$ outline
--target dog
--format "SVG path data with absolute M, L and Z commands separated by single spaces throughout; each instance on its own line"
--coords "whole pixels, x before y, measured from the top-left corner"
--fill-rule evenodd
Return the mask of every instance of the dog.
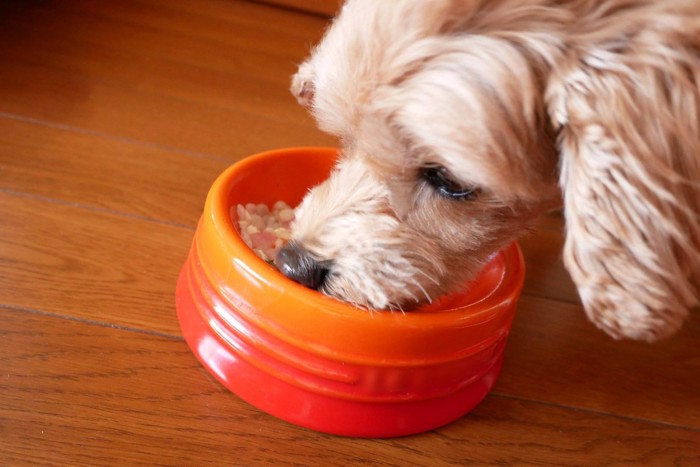
M 614 337 L 654 341 L 674 334 L 698 299 L 695 283 L 700 265 L 700 4 L 698 0 L 348 0 L 311 54 L 292 78 L 291 92 L 311 111 L 320 128 L 340 138 L 340 159 L 327 181 L 311 190 L 297 209 L 290 243 L 278 254 L 277 267 L 292 279 L 328 295 L 371 310 L 407 310 L 455 290 L 477 274 L 493 254 L 527 232 L 540 214 L 561 206 L 566 220 L 564 259 L 590 321 Z

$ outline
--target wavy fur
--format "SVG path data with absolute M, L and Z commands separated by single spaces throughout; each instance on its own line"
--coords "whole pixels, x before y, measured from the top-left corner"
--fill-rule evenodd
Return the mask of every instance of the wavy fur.
M 343 147 L 342 161 L 327 183 L 311 191 L 299 209 L 292 236 L 320 259 L 333 264 L 324 292 L 369 308 L 407 309 L 453 289 L 475 275 L 491 254 L 525 232 L 539 214 L 563 202 L 567 226 L 564 258 L 591 320 L 611 335 L 652 341 L 674 333 L 698 301 L 692 280 L 700 268 L 700 2 L 681 0 L 518 1 L 512 0 L 348 0 L 322 40 L 292 80 L 292 92 L 311 109 L 321 128 L 340 137 Z M 458 184 L 474 188 L 479 195 L 470 200 L 451 200 L 437 195 L 420 175 L 425 166 L 444 166 Z

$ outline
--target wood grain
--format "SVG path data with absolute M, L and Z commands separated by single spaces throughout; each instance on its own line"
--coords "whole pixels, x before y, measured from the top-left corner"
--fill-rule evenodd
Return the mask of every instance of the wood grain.
M 107 2 L 96 8 L 93 1 L 42 4 L 38 9 L 29 4 L 4 3 L 6 26 L 0 28 L 0 55 L 3 59 L 0 75 L 2 112 L 179 149 L 237 159 L 245 155 L 271 148 L 270 134 L 278 146 L 332 145 L 336 140 L 317 130 L 312 120 L 288 92 L 289 78 L 309 49 L 304 40 L 285 34 L 277 37 L 259 25 L 227 24 L 227 42 L 211 39 L 212 31 L 222 31 L 211 24 L 216 18 L 191 31 L 170 30 L 141 24 L 150 17 L 159 18 L 170 10 L 163 7 L 145 17 L 140 2 Z M 272 8 L 233 1 L 232 8 L 251 18 L 264 13 Z M 236 62 L 248 63 L 267 56 L 267 67 L 240 72 Z M 324 21 L 315 19 L 316 30 L 322 31 Z
M 191 229 L 83 209 L 37 199 L 0 193 L 0 230 L 3 234 L 0 250 L 0 303 L 20 309 L 38 310 L 107 324 L 131 327 L 174 335 L 180 333 L 174 313 L 174 294 L 176 277 L 188 253 L 193 233 Z
M 169 96 L 185 101 L 194 101 L 216 107 L 225 107 L 249 113 L 264 111 L 265 116 L 292 121 L 301 119 L 305 114 L 288 92 L 289 80 L 295 64 L 307 51 L 302 47 L 295 55 L 277 53 L 272 44 L 263 48 L 262 38 L 271 39 L 264 32 L 253 29 L 249 40 L 258 60 L 236 60 L 243 52 L 246 44 L 232 44 L 191 40 L 191 46 L 180 49 L 176 53 L 170 52 L 168 41 L 179 40 L 178 36 L 168 37 L 130 22 L 119 25 L 128 34 L 129 42 L 103 33 L 98 35 L 97 30 L 109 31 L 109 25 L 116 21 L 111 17 L 94 17 L 83 11 L 78 14 L 59 10 L 46 12 L 42 9 L 38 15 L 30 14 L 21 21 L 16 19 L 5 23 L 1 36 L 4 42 L 12 43 L 14 47 L 0 49 L 3 59 L 66 72 L 101 82 L 129 87 L 142 92 Z M 145 41 L 152 44 L 145 53 L 133 54 L 134 46 Z M 299 38 L 275 37 L 274 45 L 285 40 L 299 43 Z M 197 56 L 185 56 L 181 50 L 189 51 Z M 238 28 L 240 32 L 241 25 L 231 25 L 230 28 Z M 231 35 L 229 30 L 229 37 L 243 37 L 238 34 Z M 289 105 L 278 105 L 287 100 Z M 182 35 L 185 40 L 192 36 Z
M 330 17 L 335 15 L 339 11 L 339 7 L 342 2 L 341 0 L 257 0 L 261 3 L 265 3 L 287 7 L 293 9 L 320 15 L 326 17 Z
M 270 417 L 225 391 L 202 371 L 184 343 L 180 340 L 85 324 L 36 314 L 4 310 L 0 314 L 0 335 L 7 347 L 0 399 L 1 432 L 5 461 L 13 465 L 29 461 L 37 463 L 124 465 L 143 463 L 166 465 L 231 465 L 388 465 L 441 465 L 539 463 L 566 465 L 646 464 L 665 465 L 689 465 L 700 460 L 698 432 L 525 401 L 493 396 L 468 416 L 436 432 L 392 440 L 365 440 L 333 437 L 298 428 Z
M 561 255 L 561 249 L 564 243 L 563 232 L 559 230 L 552 230 L 546 226 L 519 239 L 519 244 L 526 260 L 526 276 L 523 294 L 553 299 L 574 304 L 580 303 L 577 291 L 570 277 L 564 267 Z
M 700 316 L 696 312 L 680 334 L 668 340 L 654 345 L 629 341 L 614 341 L 587 321 L 581 306 L 523 295 L 508 343 L 504 371 L 494 391 L 527 399 L 590 409 L 598 411 L 700 429 L 700 344 Z
M 121 141 L 107 140 L 98 136 L 32 123 L 7 119 L 0 127 L 0 189 L 54 199 L 70 204 L 105 210 L 194 228 L 200 215 L 207 192 L 213 181 L 231 163 L 203 157 L 197 158 L 177 152 Z
M 216 176 L 228 166 L 228 162 L 208 157 L 193 158 L 185 154 L 123 141 L 106 140 L 97 136 L 23 121 L 8 120 L 0 129 L 0 164 L 3 168 L 0 178 L 0 189 L 52 198 L 81 206 L 92 207 L 188 226 L 194 228 L 199 217 L 206 193 Z M 560 261 L 561 229 L 556 230 L 557 217 L 543 220 L 542 229 L 521 239 L 520 243 L 526 258 L 529 272 L 526 278 L 525 294 L 578 303 L 577 293 Z
M 121 143 L 100 144 L 82 135 L 72 135 L 73 146 L 58 146 L 54 152 L 48 151 L 52 141 L 42 139 L 66 135 L 62 132 L 39 127 L 33 131 L 34 138 L 21 139 L 26 146 L 18 148 L 8 140 L 9 150 L 0 148 L 0 161 L 6 168 L 0 178 L 0 190 L 8 188 L 17 193 L 0 193 L 0 225 L 5 237 L 5 244 L 0 246 L 0 283 L 4 280 L 8 287 L 0 290 L 0 302 L 30 308 L 36 299 L 29 292 L 34 282 L 59 279 L 39 297 L 40 305 L 58 313 L 74 313 L 89 319 L 91 310 L 82 306 L 100 298 L 105 291 L 120 291 L 119 295 L 138 297 L 153 293 L 147 289 L 156 278 L 160 284 L 155 288 L 168 294 L 186 254 L 208 187 L 224 164 L 196 158 L 196 165 L 188 157 Z M 524 293 L 549 298 L 557 298 L 566 288 L 552 287 L 552 279 L 537 271 L 552 268 L 563 274 L 560 263 L 531 251 L 534 236 L 530 243 L 523 243 L 528 263 L 536 272 L 530 275 Z M 153 272 L 155 276 L 142 282 L 122 281 L 118 274 L 103 286 L 100 294 L 93 296 L 93 288 L 85 287 L 85 280 L 107 279 L 110 266 L 116 271 L 124 254 L 132 254 L 128 267 L 143 272 Z M 130 306 L 124 312 L 121 300 L 113 310 L 102 310 L 109 322 L 133 326 L 144 321 L 141 307 Z M 172 322 L 162 328 L 159 320 L 146 320 L 148 326 L 167 332 L 173 332 Z M 8 122 L 5 128 L 15 129 L 15 134 L 21 134 L 23 126 Z M 49 207 L 37 196 L 62 201 Z M 175 225 L 153 224 L 149 219 L 170 222 Z M 145 164 L 152 175 L 146 176 L 139 171 Z M 177 176 L 183 173 L 191 174 L 192 180 Z M 38 147 L 35 157 L 30 157 L 32 147 Z M 130 218 L 122 220 L 118 214 L 129 214 Z M 15 265 L 25 261 L 24 267 L 16 270 Z M 61 236 L 52 234 L 60 226 Z M 73 300 L 79 303 L 62 306 Z M 105 269 L 94 269 L 104 264 Z
M 236 160 L 245 155 L 277 147 L 333 144 L 334 140 L 311 127 L 311 123 L 281 123 L 269 117 L 253 114 L 240 110 L 195 104 L 161 95 L 132 89 L 125 89 L 121 86 L 39 66 L 9 62 L 0 67 L 0 86 L 3 112 L 116 137 L 148 142 L 160 147 L 173 148 L 196 154 L 202 153 Z M 270 135 L 275 136 L 272 145 Z
M 544 217 L 535 232 L 521 240 L 529 272 L 509 342 L 504 370 L 494 392 L 467 417 L 434 432 L 392 440 L 364 440 L 332 437 L 295 427 L 266 415 L 230 394 L 201 368 L 181 338 L 174 310 L 174 282 L 186 256 L 206 192 L 214 178 L 229 164 L 259 150 L 296 145 L 333 145 L 288 93 L 289 76 L 327 25 L 325 18 L 300 12 L 310 6 L 301 0 L 284 0 L 285 7 L 236 0 L 47 0 L 31 2 L 0 1 L 0 347 L 0 465 L 463 465 L 700 465 L 700 314 L 695 313 L 678 336 L 656 345 L 613 341 L 586 321 L 575 290 L 561 263 L 563 218 L 556 212 Z

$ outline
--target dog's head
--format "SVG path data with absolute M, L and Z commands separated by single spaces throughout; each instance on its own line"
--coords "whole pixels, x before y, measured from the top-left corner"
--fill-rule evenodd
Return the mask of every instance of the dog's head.
M 301 103 L 309 107 L 321 128 L 337 136 L 342 143 L 341 159 L 328 181 L 312 190 L 297 209 L 291 242 L 278 261 L 283 271 L 300 282 L 341 299 L 372 309 L 409 309 L 454 289 L 476 274 L 492 254 L 522 234 L 536 216 L 560 203 L 558 136 L 562 145 L 587 144 L 599 122 L 572 130 L 571 120 L 580 119 L 587 108 L 571 98 L 578 90 L 571 88 L 577 66 L 564 75 L 554 73 L 554 62 L 568 57 L 564 41 L 567 19 L 574 13 L 560 8 L 545 8 L 533 2 L 465 2 L 448 0 L 379 2 L 372 0 L 349 0 L 319 45 L 293 78 L 292 91 Z M 591 204 L 571 187 L 564 186 L 567 203 Z M 646 323 L 631 334 L 647 338 L 659 322 Z M 621 326 L 601 319 L 596 322 L 620 335 Z M 593 216 L 614 215 L 604 209 Z M 563 129 L 574 132 L 564 139 Z
M 411 308 L 454 288 L 476 273 L 492 253 L 512 241 L 542 207 L 558 198 L 556 156 L 542 101 L 542 81 L 515 46 L 504 49 L 498 40 L 478 36 L 462 37 L 448 33 L 459 24 L 450 24 L 449 2 L 349 2 L 318 48 L 294 79 L 294 93 L 311 108 L 321 128 L 338 136 L 343 144 L 341 161 L 327 182 L 313 190 L 298 209 L 292 237 L 298 252 L 303 250 L 328 272 L 318 275 L 316 286 L 326 293 L 371 308 Z M 488 80 L 482 74 L 489 69 Z

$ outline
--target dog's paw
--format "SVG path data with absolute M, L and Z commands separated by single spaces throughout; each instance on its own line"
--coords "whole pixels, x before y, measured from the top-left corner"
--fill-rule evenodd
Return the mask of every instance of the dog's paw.
M 293 76 L 290 90 L 300 104 L 306 107 L 312 107 L 315 89 L 313 80 L 314 76 L 312 69 L 309 63 L 304 63 L 299 68 L 298 72 Z

